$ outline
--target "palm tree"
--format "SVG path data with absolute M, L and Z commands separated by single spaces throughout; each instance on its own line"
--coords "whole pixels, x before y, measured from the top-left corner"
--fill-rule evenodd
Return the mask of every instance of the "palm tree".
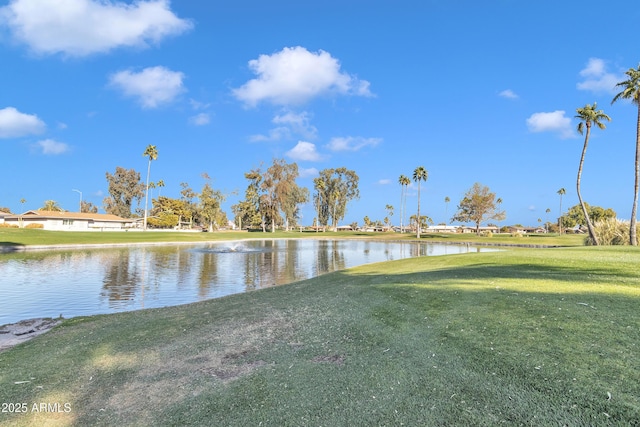
M 559 229 L 559 234 L 562 234 L 563 230 L 562 229 L 562 198 L 566 193 L 566 191 L 564 187 L 560 188 L 557 192 L 560 196 L 560 209 L 558 221 Z
M 450 203 L 450 199 L 447 195 L 444 200 L 445 204 L 445 221 L 448 214 L 448 204 Z
M 549 226 L 548 228 L 549 222 L 548 214 L 552 211 L 550 210 L 552 209 L 548 208 L 545 211 L 546 215 L 546 219 L 545 228 L 546 232 L 549 232 Z
M 146 230 L 147 226 L 147 217 L 149 185 L 150 170 L 151 162 L 157 159 L 158 153 L 156 146 L 152 145 L 148 145 L 143 153 L 143 156 L 148 157 L 149 161 L 148 162 L 148 168 L 146 182 L 145 206 L 144 213 L 143 229 Z
M 638 196 L 640 181 L 640 64 L 637 69 L 631 68 L 624 73 L 628 76 L 628 79 L 617 84 L 616 87 L 622 88 L 622 91 L 613 97 L 612 104 L 620 99 L 629 99 L 637 106 L 638 112 L 637 116 L 636 137 L 635 172 L 634 197 L 630 223 L 630 244 L 636 246 L 638 243 L 636 235 L 636 231 Z
M 46 200 L 41 208 L 37 210 L 44 211 L 53 211 L 60 212 L 64 211 L 55 200 Z
M 592 105 L 588 104 L 585 107 L 576 109 L 577 115 L 574 117 L 580 120 L 577 127 L 578 132 L 582 135 L 586 126 L 585 139 L 579 165 L 576 184 L 578 198 L 584 215 L 590 238 L 596 247 L 599 243 L 593 225 L 589 217 L 587 209 L 581 195 L 581 177 L 584 160 L 588 144 L 592 123 L 602 130 L 606 128 L 603 120 L 610 121 L 610 117 L 601 110 L 597 110 L 597 102 Z
M 158 197 L 160 197 L 160 189 L 164 187 L 165 187 L 165 183 L 161 178 L 156 184 L 159 190 L 158 191 Z
M 413 175 L 413 180 L 418 183 L 418 198 L 417 221 L 417 238 L 420 238 L 421 225 L 420 206 L 420 193 L 421 189 L 420 182 L 423 181 L 427 182 L 428 177 L 428 172 L 424 167 L 420 166 L 414 170 Z
M 400 175 L 398 182 L 401 186 L 401 214 L 400 223 L 401 233 L 405 231 L 403 226 L 404 220 L 406 213 L 406 193 L 407 187 L 410 183 L 410 179 L 404 175 Z

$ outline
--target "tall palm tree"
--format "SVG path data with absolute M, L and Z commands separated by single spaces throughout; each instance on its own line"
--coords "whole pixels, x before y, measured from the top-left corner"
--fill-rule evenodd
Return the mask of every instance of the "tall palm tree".
M 559 229 L 559 234 L 563 234 L 562 225 L 562 198 L 566 193 L 566 191 L 564 187 L 558 190 L 557 193 L 560 197 L 560 208 L 558 221 Z
M 588 211 L 581 195 L 581 178 L 584 160 L 587 149 L 592 123 L 602 130 L 606 128 L 603 120 L 610 121 L 610 117 L 601 110 L 597 110 L 597 102 L 592 105 L 588 104 L 581 108 L 576 109 L 577 115 L 574 117 L 580 120 L 577 126 L 578 132 L 582 135 L 586 127 L 585 138 L 578 171 L 576 185 L 578 198 L 583 212 L 591 241 L 597 246 L 599 243 L 592 223 L 589 217 Z
M 400 223 L 401 233 L 404 232 L 404 218 L 406 214 L 406 195 L 407 187 L 410 183 L 410 179 L 404 175 L 400 175 L 398 182 L 401 186 L 401 214 Z
M 156 184 L 159 190 L 158 191 L 158 197 L 160 197 L 160 189 L 163 187 L 165 187 L 165 183 L 161 178 Z
M 546 218 L 545 229 L 547 233 L 549 230 L 549 226 L 548 228 L 549 223 L 549 219 L 548 216 L 551 211 L 550 207 L 545 210 L 546 216 Z
M 445 222 L 448 215 L 448 204 L 450 203 L 450 199 L 447 195 L 444 200 L 445 204 Z
M 630 99 L 637 107 L 638 111 L 637 115 L 636 136 L 635 172 L 634 196 L 630 224 L 630 244 L 635 246 L 638 244 L 636 230 L 638 197 L 640 181 L 640 64 L 637 69 L 631 68 L 624 73 L 629 77 L 624 81 L 620 82 L 615 86 L 622 88 L 622 91 L 615 95 L 611 103 L 612 104 L 620 99 Z
M 413 175 L 413 180 L 418 183 L 418 198 L 417 221 L 417 238 L 420 238 L 421 227 L 420 204 L 420 193 L 421 189 L 420 182 L 423 181 L 427 182 L 428 177 L 428 172 L 424 167 L 420 166 L 414 170 Z
M 143 156 L 148 157 L 149 161 L 148 162 L 148 168 L 146 182 L 145 207 L 144 212 L 143 229 L 146 230 L 147 226 L 148 204 L 149 183 L 150 171 L 151 162 L 157 159 L 158 153 L 156 146 L 152 145 L 148 145 L 143 153 Z

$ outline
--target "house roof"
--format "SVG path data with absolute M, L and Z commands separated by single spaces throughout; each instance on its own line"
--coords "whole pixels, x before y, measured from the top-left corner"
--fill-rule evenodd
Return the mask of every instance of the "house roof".
M 18 218 L 27 219 L 31 218 L 54 219 L 63 219 L 86 220 L 102 221 L 121 222 L 130 222 L 134 220 L 130 219 L 127 219 L 111 214 L 82 213 L 76 212 L 45 211 L 45 210 L 31 210 L 19 215 L 11 215 L 4 218 Z

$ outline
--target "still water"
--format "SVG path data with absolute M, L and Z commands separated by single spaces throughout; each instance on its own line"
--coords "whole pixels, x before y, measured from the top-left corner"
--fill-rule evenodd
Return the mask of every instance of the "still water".
M 125 248 L 31 252 L 0 254 L 0 325 L 36 317 L 71 317 L 184 304 L 306 279 L 330 272 L 368 263 L 415 257 L 486 251 L 492 249 L 480 249 L 467 246 L 348 240 L 287 240 L 286 239 L 213 243 L 204 245 L 144 246 Z

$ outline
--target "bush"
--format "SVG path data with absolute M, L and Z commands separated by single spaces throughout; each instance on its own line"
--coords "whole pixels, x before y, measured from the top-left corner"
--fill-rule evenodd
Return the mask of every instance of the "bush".
M 607 218 L 607 219 L 594 223 L 594 231 L 600 245 L 628 245 L 629 241 L 630 223 L 627 221 L 623 221 L 616 218 Z M 585 239 L 585 245 L 594 245 L 589 235 Z
M 13 224 L 4 223 L 0 223 L 0 228 L 20 228 L 17 225 Z
M 32 223 L 27 225 L 23 228 L 30 229 L 42 229 L 44 228 L 43 224 Z
M 490 231 L 484 230 L 480 232 L 479 231 L 478 236 L 483 237 L 492 237 L 493 235 L 494 234 Z

